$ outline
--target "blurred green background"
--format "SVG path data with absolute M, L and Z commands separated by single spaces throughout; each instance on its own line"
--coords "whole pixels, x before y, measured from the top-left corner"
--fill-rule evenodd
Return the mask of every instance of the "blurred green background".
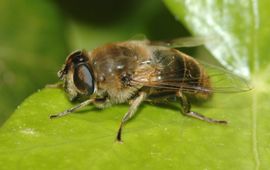
M 269 55 L 270 32 L 269 11 L 270 1 L 264 0 L 235 1 L 231 0 L 209 0 L 205 1 L 191 0 L 113 0 L 73 0 L 69 1 L 59 0 L 0 0 L 0 125 L 0 169 L 140 169 L 256 169 L 269 169 L 270 151 L 269 145 L 270 139 L 270 114 L 269 102 L 270 98 Z M 139 109 L 140 114 L 127 124 L 123 133 L 124 141 L 123 145 L 113 142 L 121 118 L 127 109 L 127 105 L 119 105 L 103 110 L 98 110 L 89 106 L 84 110 L 63 118 L 52 121 L 48 119 L 49 114 L 59 112 L 72 106 L 65 96 L 64 92 L 58 89 L 41 89 L 47 84 L 54 83 L 58 80 L 56 74 L 69 53 L 75 50 L 84 48 L 90 50 L 102 44 L 109 42 L 128 40 L 140 32 L 151 40 L 169 39 L 185 36 L 211 36 L 218 40 L 213 44 L 207 44 L 206 48 L 180 49 L 193 56 L 213 56 L 228 69 L 245 76 L 251 80 L 254 89 L 248 93 L 230 94 L 215 94 L 212 100 L 200 106 L 193 106 L 193 109 L 208 116 L 230 121 L 229 126 L 215 126 L 179 115 L 179 108 L 160 106 L 145 104 Z M 11 114 L 18 104 L 21 105 Z
M 97 46 L 107 42 L 127 40 L 138 34 L 144 34 L 151 39 L 168 39 L 188 35 L 188 31 L 177 21 L 165 6 L 162 1 L 151 0 L 147 1 L 139 0 L 113 0 L 92 0 L 88 1 L 82 0 L 72 0 L 68 1 L 60 0 L 26 0 L 22 1 L 16 0 L 12 1 L 6 0 L 1 0 L 0 5 L 0 100 L 0 125 L 4 122 L 15 108 L 25 97 L 43 87 L 47 84 L 56 82 L 57 78 L 56 73 L 64 62 L 66 56 L 71 52 L 75 50 L 84 48 L 90 50 Z

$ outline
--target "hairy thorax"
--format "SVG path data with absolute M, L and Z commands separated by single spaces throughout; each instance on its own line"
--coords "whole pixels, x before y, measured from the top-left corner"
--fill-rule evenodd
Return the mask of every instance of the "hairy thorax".
M 134 86 L 131 85 L 131 81 L 132 77 L 140 68 L 140 63 L 145 60 L 152 54 L 143 47 L 142 48 L 142 44 L 135 41 L 134 43 L 119 43 L 109 44 L 102 47 L 96 49 L 91 53 L 92 57 L 92 61 L 91 62 L 95 72 L 96 81 L 98 85 L 99 89 L 97 89 L 97 94 L 103 96 L 107 95 L 111 103 L 122 103 L 133 97 L 133 96 L 141 87 L 140 85 Z

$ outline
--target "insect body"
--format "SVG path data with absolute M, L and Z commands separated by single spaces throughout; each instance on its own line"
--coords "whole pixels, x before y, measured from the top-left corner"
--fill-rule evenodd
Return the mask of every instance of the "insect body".
M 63 68 L 58 72 L 58 76 L 63 80 L 64 89 L 68 93 L 70 100 L 83 99 L 84 101 L 75 107 L 55 115 L 51 115 L 51 118 L 61 117 L 87 105 L 91 103 L 100 108 L 104 108 L 116 104 L 129 102 L 131 106 L 122 119 L 117 135 L 117 140 L 121 142 L 121 133 L 123 125 L 135 114 L 137 109 L 142 102 L 146 100 L 151 101 L 166 99 L 170 97 L 177 97 L 180 102 L 183 114 L 189 116 L 212 123 L 226 124 L 227 122 L 223 120 L 217 120 L 206 117 L 198 113 L 191 111 L 191 106 L 188 99 L 189 96 L 201 99 L 207 99 L 216 91 L 230 91 L 225 88 L 213 86 L 211 76 L 207 74 L 204 66 L 191 57 L 177 50 L 172 48 L 166 43 L 162 44 L 161 42 L 157 43 L 145 40 L 143 41 L 131 41 L 107 44 L 101 47 L 97 48 L 90 52 L 83 51 L 77 51 L 69 55 Z M 223 75 L 229 76 L 229 78 L 236 79 L 225 71 L 222 71 Z M 234 89 L 229 86 L 228 89 Z

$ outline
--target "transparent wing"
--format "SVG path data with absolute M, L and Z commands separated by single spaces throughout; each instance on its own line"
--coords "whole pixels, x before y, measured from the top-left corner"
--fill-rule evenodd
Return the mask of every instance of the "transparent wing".
M 213 93 L 211 92 L 218 93 L 232 93 L 248 91 L 252 89 L 248 81 L 218 66 L 213 65 L 202 62 L 200 62 L 201 66 L 206 72 L 209 77 L 211 86 L 202 86 L 199 82 L 203 81 L 200 76 L 196 77 L 197 76 L 188 76 L 179 78 L 179 77 L 175 71 L 181 72 L 185 68 L 180 68 L 177 70 L 166 72 L 161 73 L 157 70 L 150 74 L 148 71 L 143 71 L 133 78 L 132 83 L 137 84 L 143 86 L 158 88 L 172 90 L 180 90 L 185 92 L 194 93 Z
M 142 34 L 144 33 L 139 33 L 137 34 L 136 34 L 129 39 L 130 40 L 140 40 L 141 41 L 148 40 L 146 36 L 147 35 Z
M 252 89 L 252 87 L 248 80 L 245 79 L 223 68 L 222 67 L 209 64 L 202 61 L 200 61 L 200 63 L 205 69 L 209 77 L 210 77 L 210 81 L 212 85 L 212 88 L 213 92 L 227 93 L 241 92 L 248 91 Z
M 203 45 L 214 40 L 214 38 L 210 37 L 180 37 L 182 38 L 177 38 L 172 40 L 164 41 L 153 41 L 152 40 L 151 45 L 164 46 L 172 48 L 190 47 L 194 47 Z

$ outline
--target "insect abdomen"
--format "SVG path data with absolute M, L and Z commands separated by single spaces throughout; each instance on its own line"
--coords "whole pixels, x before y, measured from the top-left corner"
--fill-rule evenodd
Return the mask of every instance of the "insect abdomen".
M 185 54 L 178 51 L 177 51 L 180 55 L 181 61 L 182 59 L 184 64 L 184 68 L 183 79 L 185 80 L 183 86 L 187 86 L 187 90 L 184 90 L 185 93 L 192 94 L 195 98 L 202 99 L 207 99 L 212 95 L 212 91 L 210 79 L 203 66 L 199 64 L 196 60 L 189 56 Z M 191 90 L 189 91 L 188 89 L 190 88 Z

